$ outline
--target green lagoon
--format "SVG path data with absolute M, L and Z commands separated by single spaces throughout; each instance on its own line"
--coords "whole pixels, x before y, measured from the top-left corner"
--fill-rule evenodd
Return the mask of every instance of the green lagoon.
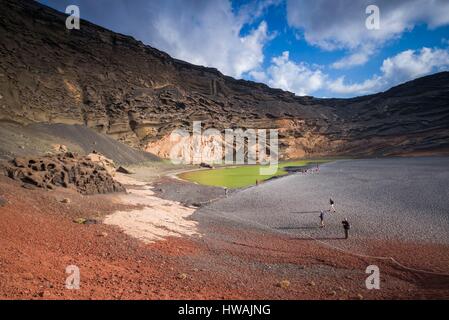
M 288 173 L 283 168 L 290 166 L 305 166 L 313 164 L 321 164 L 331 161 L 329 160 L 302 160 L 300 161 L 294 161 L 280 162 L 278 165 L 278 169 L 276 173 L 271 175 L 260 175 L 260 168 L 269 166 L 255 165 L 247 165 L 226 167 L 222 167 L 214 169 L 201 170 L 186 172 L 179 175 L 179 177 L 185 180 L 211 186 L 225 187 L 230 189 L 241 188 L 256 184 L 256 181 L 262 182 L 276 176 L 286 175 Z

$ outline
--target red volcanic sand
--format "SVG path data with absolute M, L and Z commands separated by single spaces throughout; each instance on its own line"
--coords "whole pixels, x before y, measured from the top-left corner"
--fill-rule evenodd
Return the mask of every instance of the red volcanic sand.
M 171 238 L 151 244 L 145 244 L 122 233 L 118 228 L 99 223 L 88 225 L 73 223 L 74 218 L 99 218 L 116 210 L 126 210 L 132 207 L 118 204 L 114 195 L 81 196 L 75 192 L 66 190 L 49 191 L 24 189 L 15 181 L 0 176 L 0 194 L 7 202 L 0 209 L 0 298 L 5 299 L 350 299 L 415 298 L 449 298 L 448 278 L 423 274 L 405 270 L 391 263 L 364 259 L 340 253 L 309 240 L 298 240 L 248 229 L 243 230 L 235 226 L 200 224 L 200 231 L 205 235 L 201 238 Z M 417 267 L 440 270 L 447 266 L 447 258 L 441 252 L 448 249 L 435 246 L 372 242 L 372 253 L 392 253 Z M 372 263 L 381 268 L 381 290 L 367 290 L 365 286 L 365 268 Z M 66 268 L 69 264 L 80 267 L 81 279 L 81 290 L 65 289 Z M 62 203 L 63 198 L 70 198 L 70 203 Z M 279 285 L 282 280 L 289 280 L 287 285 Z M 424 261 L 422 266 L 416 261 Z

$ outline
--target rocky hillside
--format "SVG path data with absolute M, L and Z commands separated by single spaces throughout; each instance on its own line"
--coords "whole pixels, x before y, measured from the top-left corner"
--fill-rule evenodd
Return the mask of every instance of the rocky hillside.
M 438 153 L 449 151 L 449 72 L 441 73 L 415 80 L 378 94 L 350 99 L 319 99 L 311 97 L 298 97 L 291 93 L 270 88 L 265 85 L 226 77 L 215 69 L 196 66 L 173 58 L 132 38 L 109 31 L 83 20 L 80 30 L 66 30 L 65 15 L 33 1 L 17 0 L 1 0 L 0 8 L 0 120 L 26 124 L 39 122 L 83 125 L 130 145 L 163 156 L 167 155 L 167 137 L 174 128 L 191 128 L 193 120 L 201 120 L 206 127 L 225 128 L 278 128 L 280 133 L 280 147 L 284 158 L 345 155 L 353 156 Z

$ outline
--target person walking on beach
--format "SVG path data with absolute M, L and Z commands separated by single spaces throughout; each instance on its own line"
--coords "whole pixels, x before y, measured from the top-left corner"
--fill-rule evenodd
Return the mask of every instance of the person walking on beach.
M 330 201 L 330 211 L 335 212 L 336 212 L 334 204 L 335 204 L 332 198 L 331 197 L 329 203 Z
M 320 219 L 320 228 L 324 228 L 325 227 L 324 220 L 324 211 L 321 210 L 320 213 L 319 217 Z
M 349 235 L 350 224 L 347 219 L 346 217 L 342 222 L 342 223 L 344 230 L 345 235 L 345 239 L 348 239 Z

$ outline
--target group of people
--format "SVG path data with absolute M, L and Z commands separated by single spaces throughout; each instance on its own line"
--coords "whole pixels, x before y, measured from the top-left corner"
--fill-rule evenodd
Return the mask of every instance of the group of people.
M 308 173 L 314 174 L 318 174 L 320 171 L 319 165 L 317 162 L 316 167 L 313 167 L 299 170 L 300 173 L 305 174 L 310 174 Z
M 349 236 L 350 224 L 346 217 L 344 220 L 343 219 L 342 224 L 344 231 L 345 235 L 345 239 L 348 239 Z M 325 227 L 324 219 L 325 213 L 322 209 L 320 212 L 319 219 L 320 217 L 320 227 L 323 228 Z M 330 209 L 326 211 L 334 213 L 336 212 L 335 206 L 335 203 L 331 197 L 329 201 L 330 205 Z

